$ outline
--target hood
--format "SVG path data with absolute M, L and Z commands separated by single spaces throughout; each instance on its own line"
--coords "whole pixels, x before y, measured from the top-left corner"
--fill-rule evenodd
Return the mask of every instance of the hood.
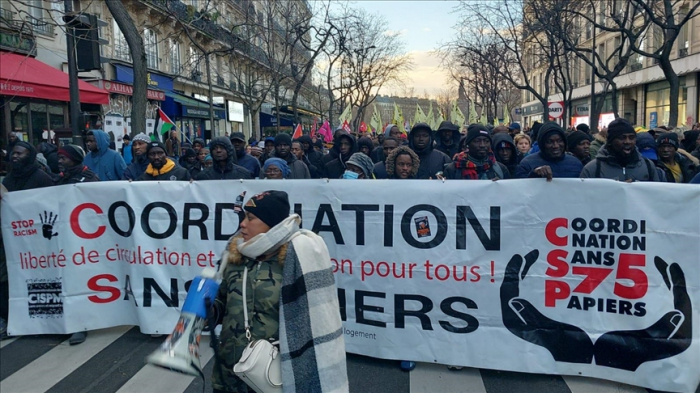
M 214 146 L 219 145 L 224 146 L 228 154 L 228 159 L 227 164 L 237 164 L 237 156 L 234 148 L 229 138 L 223 136 L 213 138 L 209 144 L 210 153 Z
M 495 152 L 500 144 L 504 142 L 507 143 L 512 150 L 517 153 L 517 152 L 514 141 L 510 135 L 506 133 L 498 133 L 492 136 L 492 150 Z
M 428 125 L 424 123 L 416 123 L 410 131 L 408 135 L 408 145 L 414 152 L 420 156 L 426 154 L 430 153 L 433 149 L 434 141 L 434 136 L 432 131 Z M 428 145 L 422 150 L 416 149 L 413 145 L 413 136 L 415 132 L 420 130 L 427 130 L 429 134 L 430 139 Z
M 374 149 L 374 145 L 370 137 L 361 137 L 357 142 L 358 147 L 358 151 L 362 146 L 366 146 L 369 147 L 370 152 Z
M 441 123 L 441 125 L 438 130 L 434 133 L 433 137 L 437 146 L 443 145 L 442 135 L 442 131 L 448 130 L 452 131 L 452 141 L 453 141 L 451 146 L 458 146 L 462 135 L 461 135 L 459 131 L 459 127 L 455 126 L 450 123 L 449 125 L 453 125 L 450 127 Z M 447 123 L 446 121 L 442 123 Z
M 39 150 L 37 150 L 45 156 L 47 156 L 52 153 L 57 152 L 58 148 L 54 145 L 47 142 L 41 142 L 39 146 Z
M 407 146 L 399 146 L 390 153 L 385 163 L 385 167 L 389 178 L 395 178 L 395 165 L 396 157 L 401 154 L 407 154 L 411 157 L 413 166 L 411 172 L 413 178 L 415 178 L 418 172 L 420 165 L 420 160 L 416 153 L 411 149 Z
M 205 147 L 207 146 L 203 138 L 195 138 L 192 143 L 192 145 L 193 147 L 195 143 L 201 143 L 199 144 L 203 147 Z
M 385 127 L 384 132 L 384 136 L 386 137 L 390 137 L 390 132 L 392 128 L 396 126 L 395 124 L 389 124 Z
M 337 137 L 334 139 L 334 143 L 333 150 L 335 150 L 338 158 L 340 158 L 342 162 L 346 162 L 354 153 L 358 151 L 358 145 L 356 140 L 354 136 L 345 132 L 343 133 L 339 133 Z M 340 142 L 341 138 L 347 138 L 351 139 L 352 147 L 350 153 L 346 156 L 341 157 L 340 150 Z
M 297 142 L 298 141 L 303 144 L 303 143 L 307 143 L 309 145 L 309 149 L 305 150 L 305 152 L 307 155 L 314 151 L 312 139 L 307 135 L 302 135 L 301 137 L 297 138 Z
M 110 139 L 107 133 L 101 130 L 90 130 L 95 138 L 98 147 L 98 151 L 96 155 L 102 156 L 109 150 Z M 91 154 L 95 155 L 92 151 Z

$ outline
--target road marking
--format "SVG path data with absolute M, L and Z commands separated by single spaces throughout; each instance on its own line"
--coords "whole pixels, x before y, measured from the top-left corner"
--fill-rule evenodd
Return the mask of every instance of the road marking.
M 430 393 L 439 392 L 448 393 L 453 392 L 476 393 L 485 393 L 487 392 L 478 369 L 466 367 L 461 370 L 448 370 L 447 366 L 439 364 L 422 363 L 418 363 L 417 367 L 410 373 L 410 389 L 411 393 Z
M 5 346 L 10 344 L 18 339 L 20 337 L 13 337 L 11 338 L 10 338 L 0 341 L 0 349 L 5 347 Z
M 617 393 L 647 393 L 646 389 L 617 382 L 600 379 L 575 376 L 562 376 L 572 393 L 587 393 L 594 392 Z
M 90 359 L 129 330 L 132 326 L 121 326 L 112 328 L 90 331 L 85 342 L 81 344 L 72 346 L 66 340 L 29 364 L 0 382 L 0 391 L 18 393 L 26 392 L 33 393 L 46 391 Z

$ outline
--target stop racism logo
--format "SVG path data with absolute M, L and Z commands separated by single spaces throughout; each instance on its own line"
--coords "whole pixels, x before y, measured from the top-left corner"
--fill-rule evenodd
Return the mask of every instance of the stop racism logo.
M 563 115 L 564 105 L 563 107 L 564 102 L 549 102 L 549 117 L 555 119 L 561 118 Z

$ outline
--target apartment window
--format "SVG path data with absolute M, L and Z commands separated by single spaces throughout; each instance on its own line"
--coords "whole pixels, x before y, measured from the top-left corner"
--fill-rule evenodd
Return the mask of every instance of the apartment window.
M 202 72 L 201 59 L 199 54 L 194 47 L 189 47 L 189 59 L 190 69 L 192 72 L 192 78 L 196 80 L 201 80 Z
M 42 0 L 31 0 L 27 3 L 29 14 L 34 21 L 42 21 L 44 18 L 44 12 L 42 4 Z
M 682 26 L 679 32 L 677 40 L 678 46 L 678 57 L 684 57 L 688 55 L 689 46 L 688 31 L 689 27 L 688 26 L 691 22 L 689 21 Z M 680 22 L 686 17 L 688 12 L 688 8 L 684 7 L 680 11 L 678 17 L 678 21 Z
M 131 57 L 129 48 L 127 43 L 123 34 L 120 30 L 116 22 L 113 19 L 113 33 L 114 49 L 113 58 L 123 60 L 131 63 Z
M 170 37 L 168 45 L 169 49 L 170 69 L 171 74 L 180 74 L 181 70 L 181 63 L 179 43 Z
M 158 61 L 157 38 L 155 32 L 149 29 L 144 29 L 143 35 L 144 37 L 144 43 L 146 55 L 147 67 L 153 69 L 158 69 Z

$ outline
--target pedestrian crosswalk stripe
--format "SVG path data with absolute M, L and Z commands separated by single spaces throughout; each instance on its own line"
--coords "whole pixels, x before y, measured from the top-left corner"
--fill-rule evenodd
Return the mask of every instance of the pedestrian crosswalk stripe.
M 597 392 L 600 391 L 620 393 L 645 393 L 648 391 L 643 388 L 605 380 L 592 378 L 572 376 L 564 376 L 563 378 L 571 391 L 571 393 L 589 393 L 593 391 Z
M 474 393 L 487 393 L 479 370 L 471 368 L 464 368 L 460 370 L 448 370 L 447 366 L 438 364 L 421 364 L 410 373 L 410 387 L 411 393 L 457 392 Z
M 67 339 L 40 357 L 2 381 L 1 386 L 3 392 L 31 393 L 46 391 L 65 376 L 69 374 L 86 362 L 131 328 L 127 326 L 91 331 L 87 339 L 83 344 L 71 346 Z
M 23 368 L 49 351 L 66 339 L 67 335 L 43 335 L 41 336 L 35 336 L 23 337 L 9 344 L 0 350 L 0 381 L 8 377 Z
M 147 392 L 158 393 L 183 392 L 191 384 L 195 377 L 177 373 L 150 365 L 146 365 L 133 377 L 116 392 L 119 393 L 138 393 Z M 209 345 L 209 337 L 202 337 L 200 345 L 200 363 L 203 368 L 213 356 L 213 351 Z M 211 376 L 204 374 L 208 378 Z
M 9 338 L 2 341 L 0 341 L 0 349 L 3 348 L 8 345 L 15 341 L 19 337 L 11 337 L 13 338 Z

